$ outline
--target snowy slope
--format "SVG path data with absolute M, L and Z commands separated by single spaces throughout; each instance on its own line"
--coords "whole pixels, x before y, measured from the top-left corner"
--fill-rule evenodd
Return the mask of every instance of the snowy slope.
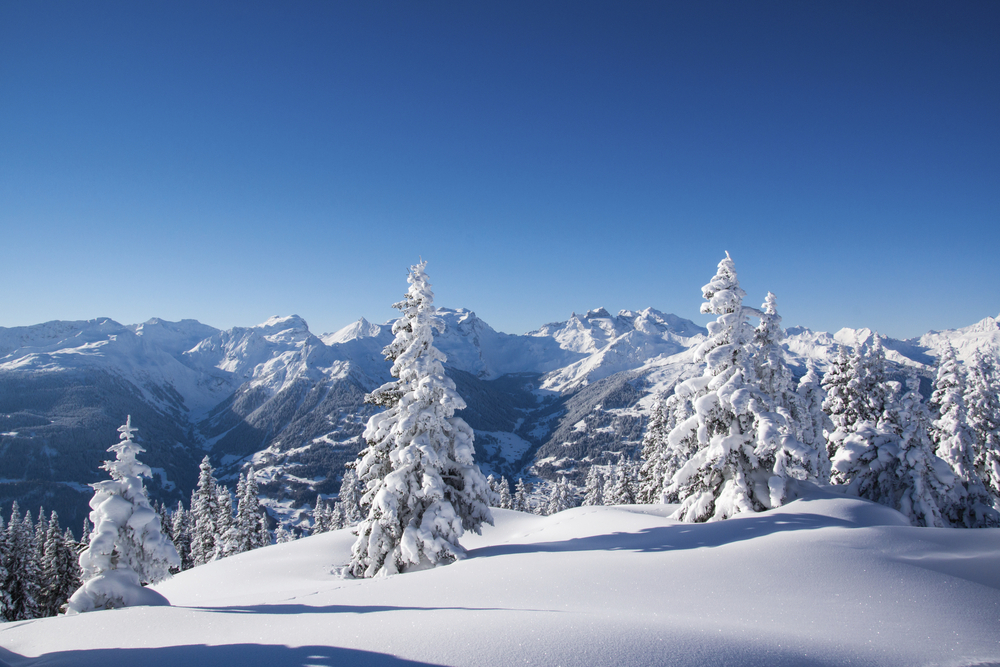
M 915 529 L 891 509 L 815 489 L 807 498 L 773 511 L 710 524 L 678 524 L 665 518 L 667 506 L 579 507 L 546 518 L 495 509 L 497 526 L 463 539 L 471 557 L 446 567 L 371 580 L 343 580 L 337 570 L 348 558 L 353 536 L 341 530 L 252 552 L 190 570 L 156 587 L 175 606 L 128 609 L 0 625 L 0 659 L 13 667 L 141 664 L 151 667 L 174 665 L 460 665 L 487 667 L 517 664 L 576 666 L 725 665 L 758 666 L 861 665 L 869 666 L 984 665 L 1000 663 L 1000 530 Z

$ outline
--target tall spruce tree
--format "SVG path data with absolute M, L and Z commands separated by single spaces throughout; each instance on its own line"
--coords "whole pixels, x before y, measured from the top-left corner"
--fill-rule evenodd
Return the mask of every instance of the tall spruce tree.
M 673 476 L 665 490 L 665 497 L 676 495 L 681 504 L 674 517 L 688 522 L 725 519 L 739 513 L 760 511 L 781 505 L 786 497 L 788 479 L 815 476 L 817 464 L 815 453 L 794 438 L 785 419 L 774 410 L 767 392 L 762 389 L 754 368 L 754 330 L 748 322 L 748 315 L 761 313 L 742 304 L 745 293 L 740 287 L 733 262 L 727 253 L 713 279 L 704 287 L 702 312 L 718 315 L 717 320 L 708 324 L 709 335 L 696 351 L 696 358 L 705 362 L 704 376 L 681 383 L 675 392 L 692 396 L 695 414 L 675 426 L 668 437 L 668 443 L 687 441 L 698 450 Z
M 993 508 L 993 498 L 980 477 L 975 464 L 974 436 L 968 424 L 968 415 L 964 399 L 966 378 L 952 346 L 948 345 L 942 352 L 930 402 L 930 406 L 936 417 L 932 426 L 931 434 L 936 446 L 936 453 L 951 466 L 966 491 L 958 515 L 952 519 L 958 525 L 969 527 L 981 527 L 994 526 L 1000 523 L 1000 516 Z
M 589 468 L 585 483 L 583 506 L 597 506 L 604 505 L 604 498 L 605 478 L 601 466 L 594 464 Z
M 95 494 L 90 503 L 92 510 L 90 517 L 94 527 L 89 546 L 79 557 L 84 584 L 72 595 L 68 603 L 68 614 L 140 604 L 168 604 L 163 597 L 142 585 L 160 581 L 170 576 L 170 567 L 180 566 L 180 559 L 173 544 L 161 533 L 160 519 L 149 503 L 141 477 L 151 477 L 151 469 L 137 460 L 136 456 L 145 450 L 132 439 L 137 429 L 132 427 L 129 415 L 125 424 L 119 428 L 120 441 L 108 449 L 117 455 L 114 461 L 106 461 L 103 467 L 113 479 L 92 484 Z
M 14 501 L 5 536 L 4 564 L 7 574 L 3 587 L 8 597 L 5 617 L 7 621 L 29 620 L 40 616 L 40 587 L 41 576 L 36 544 L 34 526 L 29 511 L 22 518 L 18 504 Z
M 191 519 L 191 559 L 194 566 L 202 565 L 212 560 L 216 553 L 216 542 L 218 538 L 218 528 L 217 523 L 220 510 L 219 505 L 218 483 L 213 474 L 213 469 L 207 454 L 200 464 L 199 482 L 192 494 L 190 507 Z
M 41 592 L 41 616 L 56 616 L 62 607 L 82 583 L 78 558 L 71 535 L 61 532 L 57 514 L 52 512 L 48 525 L 41 565 L 43 586 Z
M 975 469 L 993 498 L 995 508 L 1000 509 L 1000 377 L 995 360 L 977 350 L 969 372 L 965 398 L 968 416 L 968 423 L 973 440 L 974 460 Z
M 382 353 L 393 362 L 390 374 L 397 379 L 374 391 L 370 401 L 388 408 L 370 419 L 364 434 L 368 447 L 362 451 L 355 470 L 366 486 L 363 503 L 369 507 L 368 517 L 358 526 L 358 538 L 353 548 L 350 569 L 354 576 L 369 577 L 450 562 L 466 554 L 458 541 L 466 529 L 479 533 L 483 522 L 492 523 L 487 482 L 474 461 L 473 430 L 454 412 L 467 407 L 442 367 L 446 357 L 433 346 L 433 331 L 445 328 L 433 305 L 433 296 L 423 262 L 410 268 L 408 280 L 410 287 L 404 300 L 393 306 L 403 312 L 392 328 L 396 338 Z

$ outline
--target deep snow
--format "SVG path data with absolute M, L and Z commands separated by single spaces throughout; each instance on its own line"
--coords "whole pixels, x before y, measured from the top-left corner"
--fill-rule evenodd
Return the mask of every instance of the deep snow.
M 155 587 L 173 607 L 143 607 L 0 625 L 0 659 L 12 665 L 335 665 L 623 665 L 1000 665 L 1000 529 L 976 530 L 913 528 L 894 510 L 810 487 L 805 497 L 776 510 L 711 524 L 680 524 L 665 518 L 671 506 L 582 507 L 545 517 L 494 509 L 497 525 L 462 540 L 471 557 L 446 567 L 371 580 L 343 579 L 339 574 L 354 538 L 348 531 L 338 531 L 254 551 L 196 568 Z

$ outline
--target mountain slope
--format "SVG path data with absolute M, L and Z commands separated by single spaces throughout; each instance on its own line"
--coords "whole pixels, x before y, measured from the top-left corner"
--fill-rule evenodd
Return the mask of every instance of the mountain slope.
M 187 500 L 197 477 L 197 461 L 207 453 L 224 481 L 231 482 L 250 464 L 255 466 L 273 516 L 296 523 L 317 495 L 336 494 L 344 467 L 362 447 L 361 432 L 374 409 L 363 402 L 364 395 L 390 378 L 381 350 L 392 340 L 392 323 L 377 325 L 360 320 L 332 334 L 315 337 L 302 317 L 275 317 L 259 325 L 221 331 L 191 320 L 123 325 L 107 319 L 0 329 L 0 506 L 7 512 L 13 500 L 58 511 L 64 522 L 77 526 L 87 512 L 88 484 L 103 478 L 99 466 L 126 415 L 131 413 L 156 475 L 149 485 L 154 497 L 170 503 Z M 689 320 L 650 309 L 612 314 L 600 308 L 519 336 L 497 332 L 467 309 L 441 309 L 444 329 L 434 341 L 448 357 L 447 369 L 469 406 L 461 414 L 477 432 L 477 458 L 487 473 L 581 482 L 587 467 L 636 457 L 652 404 L 679 381 L 701 372 L 692 354 L 706 330 Z M 884 339 L 889 360 L 917 368 L 927 387 L 939 349 L 950 342 L 967 361 L 979 347 L 1000 356 L 1000 323 L 993 317 L 973 325 L 904 341 Z M 832 334 L 791 327 L 784 344 L 788 361 L 799 376 L 810 359 L 823 370 L 840 348 L 870 339 L 872 331 L 845 329 Z

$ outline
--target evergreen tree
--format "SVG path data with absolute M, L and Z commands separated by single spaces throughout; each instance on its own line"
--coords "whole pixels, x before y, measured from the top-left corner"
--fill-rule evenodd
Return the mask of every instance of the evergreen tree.
M 211 561 L 216 552 L 216 541 L 218 533 L 217 524 L 217 519 L 219 515 L 218 496 L 218 484 L 213 475 L 213 469 L 207 454 L 200 464 L 199 480 L 195 490 L 192 494 L 190 509 L 191 515 L 191 557 L 194 567 Z
M 487 485 L 489 489 L 489 506 L 494 507 L 500 507 L 500 493 L 499 482 L 492 473 L 487 478 Z
M 14 501 L 5 536 L 6 550 L 4 564 L 7 571 L 7 577 L 3 587 L 8 597 L 5 619 L 9 621 L 27 620 L 39 617 L 41 612 L 39 605 L 41 576 L 35 537 L 35 529 L 29 511 L 22 518 L 18 504 Z
M 321 495 L 318 495 L 313 510 L 313 521 L 312 534 L 319 534 L 327 532 L 333 529 L 332 527 L 333 513 L 331 508 L 324 501 Z
M 656 400 L 651 409 L 650 418 L 643 439 L 641 458 L 642 462 L 639 473 L 637 496 L 642 503 L 655 503 L 660 502 L 666 481 L 666 460 L 665 455 L 666 443 L 671 427 L 668 415 L 667 399 L 661 397 Z M 603 476 L 596 466 L 592 466 L 587 478 L 584 505 L 603 505 Z
M 973 440 L 974 461 L 975 469 L 993 498 L 995 508 L 1000 504 L 1000 375 L 992 358 L 988 357 L 977 350 L 969 373 L 965 399 L 968 415 L 968 424 Z
M 823 410 L 823 405 L 826 399 L 826 395 L 821 383 L 815 364 L 810 360 L 807 365 L 807 372 L 799 381 L 796 391 L 798 395 L 803 410 L 800 422 L 801 426 L 800 438 L 802 442 L 817 452 L 818 470 L 818 480 L 825 483 L 829 481 L 831 473 L 831 465 L 826 445 L 826 436 L 834 430 L 832 421 Z
M 242 490 L 238 495 L 237 501 L 236 522 L 237 531 L 240 537 L 237 546 L 237 553 L 247 551 L 269 545 L 271 541 L 264 510 L 260 503 L 259 490 L 254 469 L 250 466 L 243 480 Z
M 9 533 L 5 528 L 3 519 L 0 515 L 0 621 L 6 621 L 11 620 L 12 612 L 12 607 L 10 591 L 10 587 L 12 582 L 8 568 L 10 564 L 10 546 L 8 537 Z M 14 503 L 16 507 L 16 501 Z
M 474 461 L 473 430 L 453 413 L 466 407 L 442 365 L 446 357 L 433 346 L 433 329 L 442 330 L 444 325 L 436 313 L 424 263 L 411 267 L 409 278 L 410 287 L 404 301 L 394 305 L 404 313 L 392 328 L 396 338 L 383 352 L 393 363 L 390 373 L 396 380 L 375 391 L 372 400 L 388 409 L 370 418 L 364 436 L 368 444 L 356 466 L 358 477 L 366 483 L 364 502 L 369 508 L 368 517 L 360 524 L 350 566 L 353 575 L 363 577 L 401 572 L 412 567 L 431 566 L 461 558 L 466 553 L 457 541 L 467 529 L 479 533 L 483 522 L 492 523 L 487 482 Z
M 530 495 L 530 491 L 527 487 L 523 478 L 519 478 L 515 489 L 515 493 L 513 501 L 513 508 L 515 511 L 526 512 L 531 512 Z
M 68 531 L 61 533 L 57 514 L 53 511 L 48 526 L 42 560 L 42 576 L 43 586 L 41 592 L 41 616 L 56 616 L 73 592 L 81 586 L 81 572 L 73 538 Z
M 585 485 L 583 506 L 595 506 L 604 505 L 604 495 L 605 479 L 601 467 L 597 465 L 592 465 L 589 470 L 586 478 Z
M 173 545 L 161 533 L 159 517 L 150 505 L 140 476 L 151 477 L 150 467 L 137 462 L 136 455 L 146 451 L 133 440 L 134 431 L 129 418 L 119 430 L 121 441 L 108 449 L 116 454 L 115 460 L 106 462 L 102 467 L 110 473 L 112 480 L 92 484 L 95 494 L 90 503 L 91 519 L 95 526 L 89 546 L 79 557 L 84 583 L 69 600 L 68 611 L 74 613 L 139 604 L 165 604 L 165 599 L 148 589 L 142 588 L 142 584 L 158 582 L 170 576 L 170 566 L 180 566 L 180 559 Z
M 513 508 L 513 502 L 510 490 L 509 482 L 505 476 L 502 476 L 499 482 L 500 508 L 509 510 Z
M 816 454 L 795 439 L 786 420 L 772 408 L 769 396 L 760 386 L 753 364 L 753 329 L 746 320 L 749 314 L 762 314 L 741 304 L 746 293 L 740 288 L 733 263 L 727 252 L 713 280 L 703 288 L 705 302 L 701 312 L 718 315 L 717 321 L 708 324 L 709 335 L 696 352 L 696 358 L 707 363 L 703 376 L 681 383 L 675 392 L 694 396 L 695 415 L 674 427 L 667 441 L 697 443 L 697 451 L 672 477 L 664 495 L 676 495 L 681 504 L 674 517 L 688 522 L 725 519 L 738 513 L 760 511 L 781 505 L 786 500 L 786 479 L 816 476 Z
M 565 476 L 560 476 L 559 480 L 553 483 L 546 508 L 546 514 L 551 515 L 573 507 L 574 503 Z
M 975 461 L 974 437 L 968 424 L 968 416 L 964 400 L 965 388 L 965 375 L 956 357 L 954 348 L 949 345 L 942 351 L 930 404 L 937 418 L 933 422 L 931 434 L 936 446 L 936 454 L 948 463 L 959 479 L 966 492 L 958 514 L 953 520 L 958 525 L 969 527 L 995 526 L 1000 521 L 1000 516 L 992 509 L 993 501 L 977 471 Z
M 279 524 L 275 532 L 275 544 L 284 544 L 298 539 L 298 535 L 294 531 L 289 529 L 283 524 Z
M 362 520 L 362 500 L 364 493 L 362 486 L 353 465 L 349 464 L 346 468 L 337 500 L 338 516 L 342 516 L 340 528 L 354 525 Z
M 612 505 L 636 504 L 636 498 L 630 475 L 629 465 L 624 461 L 615 467 L 615 484 L 608 493 L 605 500 L 605 504 Z
M 217 495 L 218 513 L 216 517 L 216 539 L 211 560 L 217 560 L 236 553 L 241 539 L 234 518 L 232 496 L 228 488 L 223 485 L 217 485 Z
M 178 501 L 177 506 L 171 517 L 171 532 L 174 544 L 181 559 L 180 570 L 186 570 L 194 567 L 191 550 L 192 544 L 192 518 L 190 512 L 185 510 L 182 502 Z

